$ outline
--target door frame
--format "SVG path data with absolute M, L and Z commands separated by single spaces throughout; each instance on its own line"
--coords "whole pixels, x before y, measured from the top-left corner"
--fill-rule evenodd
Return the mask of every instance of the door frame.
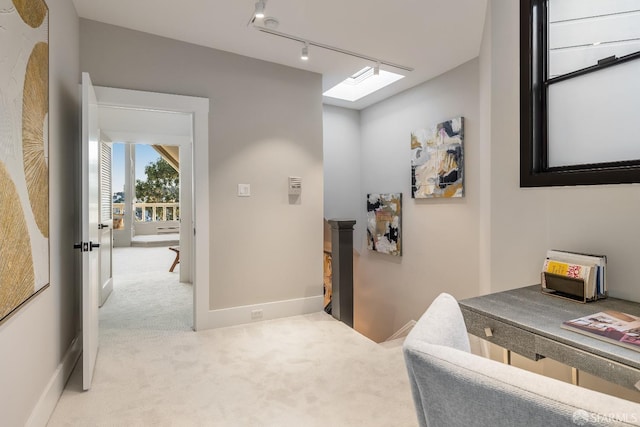
M 209 99 L 205 98 L 95 86 L 99 106 L 105 106 L 186 113 L 190 113 L 193 121 L 193 139 L 190 147 L 185 147 L 190 154 L 192 169 L 191 174 L 185 173 L 187 177 L 191 176 L 191 205 L 186 210 L 191 210 L 192 226 L 181 228 L 181 252 L 181 270 L 191 264 L 188 269 L 193 287 L 193 329 L 198 330 L 205 328 L 209 304 L 209 261 L 210 257 L 209 192 L 209 131 L 208 127 Z M 181 207 L 181 214 L 185 213 L 185 209 Z M 183 263 L 183 259 L 191 261 Z M 183 234 L 185 243 L 183 249 Z M 181 159 L 183 150 L 181 146 Z

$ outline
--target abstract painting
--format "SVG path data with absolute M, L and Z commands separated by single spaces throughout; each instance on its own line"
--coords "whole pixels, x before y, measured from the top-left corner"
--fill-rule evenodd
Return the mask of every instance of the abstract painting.
M 43 0 L 10 0 L 0 14 L 0 115 L 0 322 L 18 310 L 23 304 L 49 284 L 49 180 L 48 152 L 49 82 L 48 7 Z
M 367 226 L 368 248 L 375 251 L 396 256 L 402 256 L 401 226 L 402 204 L 402 193 L 391 193 L 387 194 L 367 194 Z
M 411 164 L 412 198 L 447 198 L 462 197 L 464 193 L 464 174 L 463 151 L 464 129 L 464 117 L 459 117 L 438 124 L 429 128 L 417 130 L 411 133 Z

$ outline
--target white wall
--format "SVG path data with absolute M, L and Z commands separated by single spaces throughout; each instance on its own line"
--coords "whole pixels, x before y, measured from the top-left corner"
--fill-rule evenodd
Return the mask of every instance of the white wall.
M 324 214 L 326 219 L 357 219 L 354 229 L 354 242 L 361 242 L 367 226 L 360 220 L 362 211 L 366 206 L 366 201 L 360 198 L 361 172 L 361 154 L 360 111 L 327 105 L 323 106 L 324 171 Z M 356 250 L 360 252 L 359 246 Z
M 547 246 L 547 222 L 542 195 L 546 190 L 520 189 L 519 184 L 519 55 L 519 4 L 507 1 L 493 1 L 491 5 L 491 30 L 485 30 L 485 36 L 491 36 L 491 57 L 482 59 L 490 61 L 491 73 L 491 175 L 491 228 L 490 279 L 491 291 L 498 291 L 538 283 L 541 266 Z
M 322 295 L 322 242 L 323 195 L 321 75 L 92 21 L 81 20 L 81 69 L 90 73 L 96 85 L 210 98 L 209 135 L 209 176 L 196 178 L 210 180 L 211 219 L 210 309 L 221 309 Z M 289 175 L 303 177 L 303 191 L 300 202 L 290 201 L 287 192 L 287 179 Z M 236 196 L 238 183 L 251 183 L 252 198 L 240 198 Z
M 24 426 L 31 415 L 34 425 L 44 425 L 58 398 L 65 380 L 62 363 L 78 328 L 78 302 L 74 280 L 74 259 L 73 241 L 75 228 L 74 221 L 74 152 L 79 142 L 78 122 L 79 42 L 78 18 L 71 0 L 48 1 L 49 9 L 50 48 L 49 57 L 50 86 L 49 117 L 50 228 L 50 250 L 51 256 L 50 287 L 19 311 L 0 327 L 0 423 L 4 426 Z
M 591 186 L 519 189 L 519 5 L 509 0 L 491 0 L 488 5 L 487 19 L 481 52 L 481 105 L 491 104 L 489 135 L 483 133 L 483 148 L 489 142 L 491 153 L 490 205 L 482 213 L 489 212 L 491 220 L 486 241 L 490 250 L 489 291 L 494 292 L 538 283 L 541 264 L 547 249 L 554 248 L 608 254 L 608 279 L 612 296 L 640 301 L 640 287 L 635 269 L 640 248 L 640 236 L 637 213 L 640 209 L 640 185 Z M 517 366 L 566 381 L 570 379 L 570 367 L 548 359 L 535 362 L 516 356 L 511 360 Z M 582 372 L 580 378 L 581 385 L 628 399 L 640 401 L 639 393 L 612 384 Z M 489 71 L 490 76 L 482 76 Z
M 487 294 L 491 292 L 491 188 L 492 154 L 491 150 L 492 96 L 491 92 L 492 78 L 492 23 L 491 16 L 492 4 L 488 1 L 485 16 L 485 23 L 479 58 L 479 105 L 480 127 L 479 157 L 480 169 L 480 180 L 482 184 L 480 188 L 479 243 L 479 294 Z
M 640 286 L 635 266 L 640 252 L 640 221 L 637 216 L 640 211 L 640 184 L 524 189 L 519 188 L 519 8 L 516 1 L 492 0 L 492 16 L 491 145 L 492 158 L 491 173 L 491 290 L 497 291 L 539 282 L 539 271 L 546 249 L 555 248 L 607 254 L 608 258 L 608 278 L 610 295 L 640 301 Z
M 402 221 L 403 257 L 393 257 L 366 250 L 365 236 L 354 245 L 361 250 L 355 294 L 355 329 L 375 340 L 384 340 L 412 319 L 416 319 L 439 293 L 446 291 L 459 298 L 477 295 L 479 286 L 478 267 L 480 193 L 480 118 L 478 108 L 478 60 L 473 60 L 423 84 L 361 111 L 361 166 L 362 186 L 359 198 L 360 210 L 358 221 L 364 225 L 366 216 L 365 202 L 367 193 L 403 192 L 403 216 Z M 465 197 L 460 199 L 434 200 L 417 200 L 411 198 L 410 179 L 410 132 L 458 116 L 465 116 Z

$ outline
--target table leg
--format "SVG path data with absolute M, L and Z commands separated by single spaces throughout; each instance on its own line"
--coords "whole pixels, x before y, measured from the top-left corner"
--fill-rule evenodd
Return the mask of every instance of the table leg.
M 511 365 L 511 351 L 507 349 L 503 349 L 503 363 L 508 364 L 506 365 Z
M 572 367 L 571 369 L 572 375 L 572 384 L 577 385 L 579 385 L 579 370 L 576 368 Z
M 175 248 L 171 247 L 168 249 L 176 253 L 176 255 L 172 265 L 169 270 L 169 272 L 173 272 L 175 268 L 179 262 L 179 257 L 180 255 L 179 248 Z

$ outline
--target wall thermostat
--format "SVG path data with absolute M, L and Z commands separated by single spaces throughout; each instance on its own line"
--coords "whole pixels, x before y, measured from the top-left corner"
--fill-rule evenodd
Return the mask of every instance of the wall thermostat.
M 295 177 L 291 176 L 288 178 L 289 186 L 289 195 L 299 195 L 301 194 L 302 184 L 302 178 L 300 177 Z

